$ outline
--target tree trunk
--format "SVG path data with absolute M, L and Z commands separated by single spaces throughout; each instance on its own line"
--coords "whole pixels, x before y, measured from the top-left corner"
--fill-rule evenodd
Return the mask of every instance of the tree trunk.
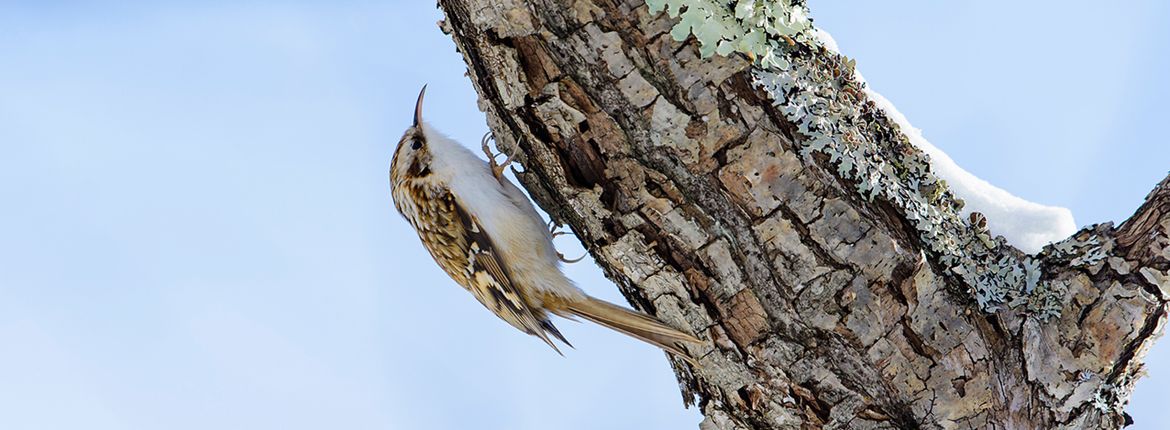
M 699 366 L 672 360 L 686 400 L 701 406 L 704 429 L 875 428 L 1119 428 L 1128 420 L 1123 410 L 1145 353 L 1165 323 L 1170 285 L 1170 178 L 1159 184 L 1136 214 L 1120 226 L 1097 224 L 1035 255 L 1025 255 L 985 230 L 979 216 L 960 216 L 961 204 L 930 171 L 928 161 L 866 96 L 847 58 L 821 47 L 807 34 L 767 33 L 780 48 L 775 59 L 734 52 L 703 58 L 709 41 L 677 33 L 677 19 L 651 11 L 642 0 L 439 0 L 446 17 L 441 27 L 456 40 L 499 145 L 522 162 L 521 182 L 552 218 L 569 225 L 634 306 L 699 334 L 706 344 L 690 348 Z

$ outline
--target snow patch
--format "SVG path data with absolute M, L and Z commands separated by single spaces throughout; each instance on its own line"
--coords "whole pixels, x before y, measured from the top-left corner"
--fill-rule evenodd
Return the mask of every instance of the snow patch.
M 1071 210 L 1063 207 L 1045 205 L 1023 199 L 976 176 L 962 168 L 949 156 L 924 138 L 920 129 L 913 127 L 905 116 L 886 98 L 872 89 L 867 82 L 863 88 L 867 96 L 899 126 L 910 142 L 929 156 L 933 173 L 945 181 L 952 192 L 966 203 L 962 215 L 980 211 L 986 217 L 989 230 L 994 234 L 1001 235 L 1012 245 L 1027 253 L 1038 253 L 1044 245 L 1066 239 L 1078 230 Z M 839 53 L 837 43 L 827 31 L 817 28 L 814 34 L 826 49 Z M 856 78 L 865 84 L 864 77 L 856 70 Z

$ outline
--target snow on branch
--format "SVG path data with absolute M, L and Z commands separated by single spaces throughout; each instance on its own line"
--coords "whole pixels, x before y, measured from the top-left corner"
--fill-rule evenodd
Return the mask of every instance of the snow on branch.
M 702 55 L 743 53 L 753 60 L 755 84 L 766 92 L 777 108 L 804 138 L 799 140 L 801 155 L 813 165 L 815 156 L 826 158 L 839 176 L 855 184 L 855 191 L 868 200 L 880 199 L 892 203 L 917 230 L 923 246 L 955 276 L 962 280 L 981 308 L 989 312 L 1008 307 L 1021 307 L 1043 321 L 1059 315 L 1065 290 L 1060 284 L 1042 280 L 1040 257 L 1020 256 L 1012 248 L 1036 253 L 1044 244 L 1071 234 L 1076 227 L 1067 209 L 1049 207 L 1022 200 L 962 170 L 946 154 L 929 144 L 888 101 L 870 89 L 855 70 L 855 62 L 839 53 L 828 34 L 813 27 L 803 2 L 791 0 L 647 0 L 651 12 L 666 10 L 672 17 L 681 17 L 670 33 L 677 41 L 696 36 Z M 1060 244 L 1072 252 L 1099 253 L 1101 248 L 1077 239 Z
M 912 144 L 930 156 L 931 170 L 945 181 L 952 192 L 964 201 L 963 216 L 977 211 L 986 217 L 989 230 L 1003 236 L 1012 245 L 1027 253 L 1037 253 L 1046 245 L 1066 239 L 1078 230 L 1072 213 L 1068 208 L 1045 205 L 1023 199 L 978 177 L 959 166 L 949 155 L 926 140 L 920 129 L 913 127 L 907 118 L 884 96 L 872 89 L 860 72 L 855 71 L 855 78 L 863 84 L 866 95 L 894 121 Z M 815 34 L 823 46 L 833 52 L 840 53 L 837 43 L 827 31 L 816 29 Z

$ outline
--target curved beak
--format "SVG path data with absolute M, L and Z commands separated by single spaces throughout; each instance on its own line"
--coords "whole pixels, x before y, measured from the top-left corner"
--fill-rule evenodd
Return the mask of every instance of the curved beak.
M 422 109 L 424 97 L 427 86 L 425 84 L 421 90 L 418 96 L 415 109 L 413 126 L 416 127 L 420 126 L 422 119 Z

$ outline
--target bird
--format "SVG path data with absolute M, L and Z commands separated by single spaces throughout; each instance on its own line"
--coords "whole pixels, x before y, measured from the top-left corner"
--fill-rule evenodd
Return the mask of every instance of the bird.
M 503 173 L 511 158 L 499 164 L 487 146 L 487 135 L 482 145 L 488 160 L 481 159 L 469 149 L 436 130 L 423 120 L 422 109 L 426 88 L 424 84 L 416 100 L 413 122 L 400 138 L 390 164 L 389 176 L 393 205 L 415 230 L 424 246 L 441 269 L 498 317 L 520 331 L 539 338 L 563 356 L 553 339 L 573 347 L 551 321 L 553 315 L 572 320 L 579 317 L 656 346 L 692 364 L 696 363 L 683 346 L 700 342 L 695 336 L 666 324 L 654 317 L 589 296 L 560 270 L 563 257 L 555 249 L 552 233 L 527 197 Z

